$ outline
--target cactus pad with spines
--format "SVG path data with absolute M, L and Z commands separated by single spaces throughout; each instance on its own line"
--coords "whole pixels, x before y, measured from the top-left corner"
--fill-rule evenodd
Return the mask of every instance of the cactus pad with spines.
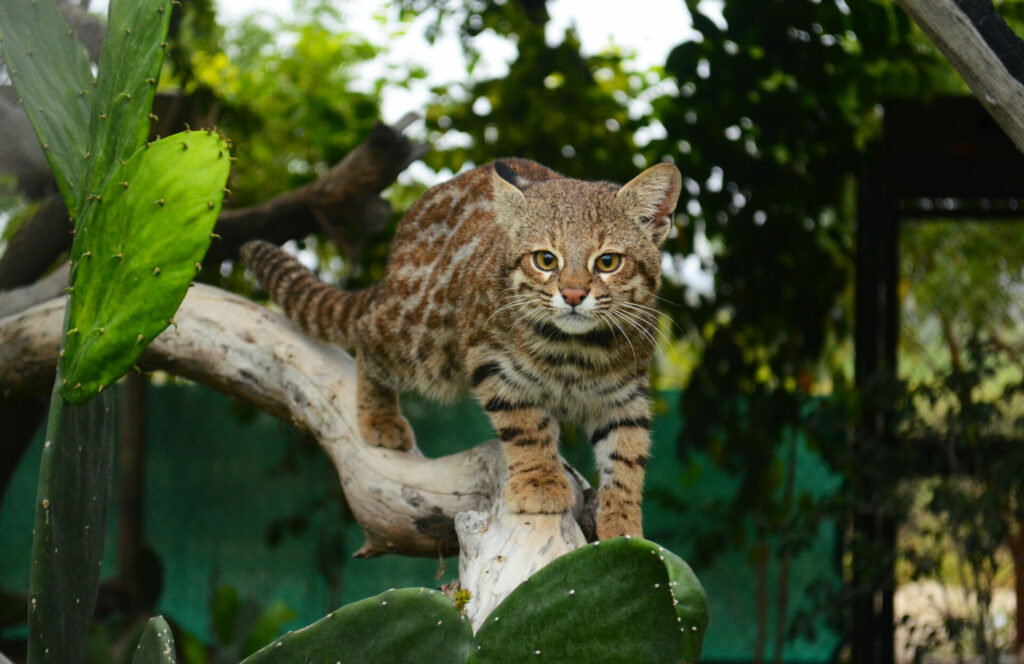
M 708 623 L 708 610 L 705 592 L 690 567 L 667 549 L 646 540 L 621 538 L 590 545 L 556 559 L 517 588 L 493 611 L 475 636 L 451 600 L 435 592 L 421 589 L 394 590 L 347 606 L 310 626 L 282 637 L 242 663 L 333 664 L 338 661 L 421 664 L 447 663 L 484 664 L 535 662 L 586 662 L 590 664 L 633 662 L 682 664 L 697 662 Z
M 669 551 L 652 542 L 638 539 L 617 538 L 592 544 L 558 558 L 519 586 L 493 611 L 477 634 L 473 661 L 478 664 L 516 663 L 528 661 L 587 662 L 591 664 L 619 662 L 672 663 L 697 662 L 708 621 L 707 600 L 703 589 L 688 565 Z
M 74 210 L 85 179 L 85 155 L 87 151 L 89 118 L 93 79 L 88 58 L 82 45 L 70 29 L 53 0 L 38 2 L 34 0 L 3 0 L 0 4 L 0 34 L 3 54 L 11 80 L 24 102 L 24 108 L 53 171 L 60 191 L 69 210 Z
M 81 220 L 72 250 L 71 293 L 61 365 L 62 380 L 61 393 L 70 403 L 81 403 L 115 381 L 132 366 L 147 344 L 169 325 L 211 240 L 210 234 L 220 210 L 229 164 L 227 141 L 213 132 L 193 131 L 176 134 L 144 147 L 114 173 L 100 195 L 88 220 Z
M 378 664 L 397 662 L 441 664 L 468 663 L 472 641 L 470 622 L 455 609 L 450 599 L 436 591 L 420 588 L 394 590 L 347 605 L 307 627 L 283 636 L 244 660 L 242 664 L 333 664 L 337 662 L 371 662 Z
M 175 664 L 176 660 L 173 636 L 166 620 L 161 616 L 157 616 L 149 620 L 143 632 L 132 660 L 132 664 Z

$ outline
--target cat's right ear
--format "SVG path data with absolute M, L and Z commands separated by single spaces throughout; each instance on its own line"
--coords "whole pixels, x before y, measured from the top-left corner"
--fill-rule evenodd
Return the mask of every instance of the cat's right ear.
M 518 227 L 526 212 L 526 199 L 524 193 L 514 184 L 517 177 L 516 173 L 504 162 L 498 161 L 494 163 L 492 174 L 492 182 L 496 219 L 497 224 L 508 232 L 512 232 Z

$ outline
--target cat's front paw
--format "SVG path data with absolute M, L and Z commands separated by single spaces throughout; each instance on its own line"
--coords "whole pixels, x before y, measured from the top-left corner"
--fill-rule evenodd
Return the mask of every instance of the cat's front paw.
M 360 419 L 359 424 L 362 435 L 366 442 L 372 446 L 411 452 L 415 447 L 415 438 L 411 427 L 406 419 L 402 415 L 394 416 L 369 415 Z
M 569 509 L 574 501 L 574 494 L 563 472 L 559 470 L 541 478 L 535 475 L 515 476 L 510 477 L 506 490 L 506 500 L 512 513 L 550 514 L 560 514 Z

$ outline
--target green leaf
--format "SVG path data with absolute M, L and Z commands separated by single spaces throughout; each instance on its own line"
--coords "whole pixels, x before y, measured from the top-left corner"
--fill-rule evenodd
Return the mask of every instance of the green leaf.
M 619 662 L 694 662 L 699 656 L 701 643 L 707 624 L 707 606 L 705 593 L 685 563 L 659 545 L 643 540 L 620 538 L 589 545 L 555 560 L 521 585 L 497 607 L 477 633 L 473 661 L 482 664 L 533 661 L 584 662 L 591 664 Z
M 117 171 L 104 189 L 90 219 L 81 219 L 72 250 L 71 297 L 60 366 L 64 379 L 60 392 L 72 403 L 82 403 L 129 370 L 148 343 L 169 325 L 210 243 L 210 234 L 220 210 L 229 164 L 227 144 L 218 134 L 204 132 L 182 132 L 141 149 Z
M 89 161 L 88 194 L 99 193 L 121 162 L 129 159 L 147 141 L 150 124 L 150 114 L 164 55 L 164 47 L 171 11 L 171 0 L 116 0 L 111 3 L 92 102 L 88 138 Z
M 284 625 L 296 618 L 297 612 L 279 600 L 273 604 L 257 618 L 246 640 L 242 656 L 248 656 L 271 642 L 281 631 Z
M 2 50 L 11 78 L 55 176 L 58 186 L 69 209 L 74 210 L 76 201 L 84 188 L 89 116 L 89 95 L 94 91 L 89 62 L 82 46 L 68 26 L 53 0 L 3 0 L 0 4 L 0 35 L 2 39 Z
M 221 645 L 230 645 L 234 639 L 241 607 L 241 603 L 236 589 L 230 586 L 221 586 L 216 592 L 212 607 L 212 619 L 215 636 Z
M 132 660 L 132 664 L 175 664 L 176 660 L 174 642 L 170 627 L 162 616 L 156 616 L 149 620 L 140 640 L 135 654 Z
M 103 552 L 107 507 L 111 484 L 115 428 L 112 390 L 84 405 L 73 405 L 66 402 L 55 387 L 51 399 L 45 442 L 40 464 L 29 593 L 29 628 L 28 663 L 37 664 L 43 662 L 78 663 L 84 661 L 86 633 L 92 620 Z
M 346 606 L 303 629 L 287 634 L 244 660 L 242 664 L 321 664 L 334 664 L 339 661 L 387 664 L 391 662 L 443 664 L 468 662 L 473 634 L 468 621 L 456 611 L 451 601 L 439 592 L 420 588 L 390 591 Z

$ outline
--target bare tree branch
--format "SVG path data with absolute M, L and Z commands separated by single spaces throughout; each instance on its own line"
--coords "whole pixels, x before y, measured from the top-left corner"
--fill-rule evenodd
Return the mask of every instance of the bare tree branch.
M 300 188 L 247 208 L 224 210 L 214 231 L 223 238 L 213 245 L 204 260 L 217 261 L 236 256 L 239 247 L 250 239 L 259 238 L 278 243 L 322 230 L 338 242 L 338 231 L 343 228 L 358 228 L 372 232 L 380 230 L 391 217 L 391 207 L 379 195 L 410 164 L 428 152 L 426 146 L 411 141 L 401 133 L 417 116 L 410 113 L 393 127 L 379 123 L 367 138 L 319 179 Z
M 213 243 L 203 261 L 216 263 L 237 256 L 238 248 L 250 239 L 259 238 L 279 243 L 323 230 L 337 240 L 340 228 L 358 228 L 372 232 L 381 229 L 391 217 L 391 207 L 379 196 L 408 165 L 426 154 L 426 146 L 412 141 L 401 133 L 417 116 L 411 113 L 393 127 L 379 123 L 368 137 L 319 179 L 299 188 L 250 207 L 223 210 L 214 231 L 221 239 Z M 47 204 L 15 234 L 8 249 L 0 259 L 0 291 L 32 283 L 71 245 L 66 208 L 57 197 Z
M 996 11 L 990 0 L 896 0 L 929 36 L 963 78 L 972 91 L 1020 150 L 1024 152 L 1024 43 L 1013 32 Z
M 279 314 L 243 298 L 212 287 L 193 286 L 175 316 L 176 324 L 154 340 L 139 362 L 144 369 L 160 369 L 195 380 L 275 414 L 314 436 L 335 467 L 350 507 L 367 538 L 357 555 L 366 558 L 388 553 L 421 556 L 455 553 L 462 546 L 460 581 L 478 600 L 467 609 L 477 626 L 495 604 L 532 573 L 562 553 L 578 547 L 586 540 L 578 523 L 592 524 L 595 501 L 588 483 L 566 463 L 564 467 L 578 498 L 571 515 L 508 514 L 503 498 L 507 466 L 499 442 L 490 441 L 463 452 L 438 458 L 368 446 L 359 434 L 356 414 L 354 361 L 342 350 L 310 339 Z M 0 320 L 0 394 L 29 394 L 46 390 L 53 381 L 65 300 L 58 298 Z
M 73 227 L 69 220 L 66 207 L 61 197 L 57 194 L 53 194 L 41 205 L 33 216 L 21 226 L 11 239 L 4 254 L 0 258 L 0 292 L 29 285 L 36 281 L 71 245 Z

